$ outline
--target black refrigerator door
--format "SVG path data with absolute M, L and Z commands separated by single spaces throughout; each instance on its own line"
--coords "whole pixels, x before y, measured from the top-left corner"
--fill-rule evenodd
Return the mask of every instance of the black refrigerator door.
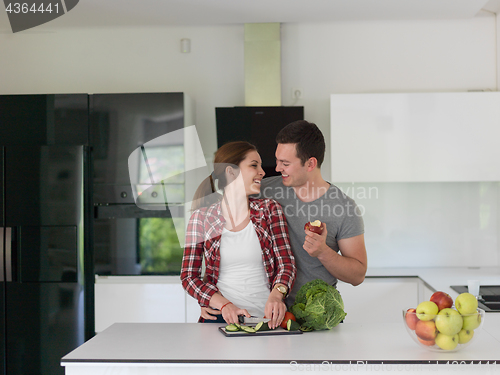
M 6 359 L 6 373 L 15 375 L 26 374 L 65 374 L 60 364 L 60 358 L 84 342 L 84 318 L 83 237 L 84 215 L 83 183 L 85 146 L 41 146 L 28 149 L 19 147 L 5 147 L 5 227 L 11 230 L 10 246 L 12 259 L 6 263 L 12 266 L 12 277 L 5 282 Z
M 6 352 L 5 350 L 6 346 L 5 323 L 5 270 L 4 266 L 5 262 L 5 243 L 4 239 L 6 236 L 6 229 L 4 226 L 4 196 L 3 192 L 4 180 L 4 148 L 0 145 L 0 374 L 5 374 L 6 356 Z

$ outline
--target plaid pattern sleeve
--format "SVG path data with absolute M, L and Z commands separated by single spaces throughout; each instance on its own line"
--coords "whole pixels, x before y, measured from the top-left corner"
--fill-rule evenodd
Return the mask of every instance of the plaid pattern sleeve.
M 213 294 L 218 291 L 217 287 L 208 281 L 202 280 L 202 265 L 205 249 L 205 241 L 204 239 L 206 219 L 205 221 L 206 209 L 195 210 L 189 221 L 186 232 L 186 238 L 181 270 L 181 280 L 183 288 L 193 297 L 196 298 L 201 306 L 209 306 L 209 302 Z
M 287 223 L 281 206 L 277 201 L 270 199 L 264 199 L 265 206 L 264 215 L 267 222 L 267 230 L 270 234 L 271 246 L 273 260 L 269 259 L 267 262 L 274 263 L 274 277 L 269 277 L 271 284 L 271 289 L 275 284 L 280 283 L 287 286 L 289 291 L 292 288 L 296 277 L 296 268 L 295 259 L 292 252 L 290 244 Z

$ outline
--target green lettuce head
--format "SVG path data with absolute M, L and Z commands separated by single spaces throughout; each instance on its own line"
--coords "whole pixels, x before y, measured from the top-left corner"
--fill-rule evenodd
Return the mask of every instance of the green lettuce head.
M 347 315 L 344 311 L 344 303 L 338 290 L 321 279 L 315 279 L 303 285 L 297 293 L 295 301 L 290 310 L 302 327 L 307 329 L 320 330 L 330 329 L 338 325 Z

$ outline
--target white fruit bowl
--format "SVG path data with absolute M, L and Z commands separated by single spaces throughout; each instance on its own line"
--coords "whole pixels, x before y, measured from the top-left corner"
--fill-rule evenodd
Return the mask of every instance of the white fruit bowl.
M 472 342 L 476 341 L 484 323 L 485 311 L 479 308 L 476 313 L 468 314 L 458 314 L 459 318 L 455 316 L 452 320 L 456 323 L 461 318 L 463 322 L 467 321 L 468 323 L 462 326 L 463 332 L 449 335 L 439 331 L 438 326 L 444 331 L 450 328 L 443 324 L 443 319 L 439 324 L 436 320 L 439 314 L 433 315 L 428 314 L 424 318 L 429 320 L 420 320 L 414 312 L 406 312 L 409 310 L 403 310 L 403 322 L 406 329 L 411 338 L 421 347 L 427 350 L 437 352 L 457 352 L 469 346 Z M 434 339 L 422 340 L 422 337 L 428 338 L 434 336 L 432 335 L 437 334 Z M 477 326 L 473 329 L 467 329 L 467 328 Z M 463 342 L 468 338 L 470 339 L 466 342 Z

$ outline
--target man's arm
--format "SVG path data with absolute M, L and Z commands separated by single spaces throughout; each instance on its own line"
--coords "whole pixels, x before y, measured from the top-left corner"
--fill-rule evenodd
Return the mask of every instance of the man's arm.
M 326 226 L 323 222 L 323 233 L 320 235 L 306 230 L 306 239 L 303 248 L 312 256 L 318 258 L 328 271 L 331 274 L 338 279 L 351 284 L 355 286 L 361 284 L 364 280 L 367 269 L 367 257 L 363 234 L 349 238 L 339 240 L 338 242 L 340 253 L 338 253 L 326 245 L 326 237 L 327 233 Z

